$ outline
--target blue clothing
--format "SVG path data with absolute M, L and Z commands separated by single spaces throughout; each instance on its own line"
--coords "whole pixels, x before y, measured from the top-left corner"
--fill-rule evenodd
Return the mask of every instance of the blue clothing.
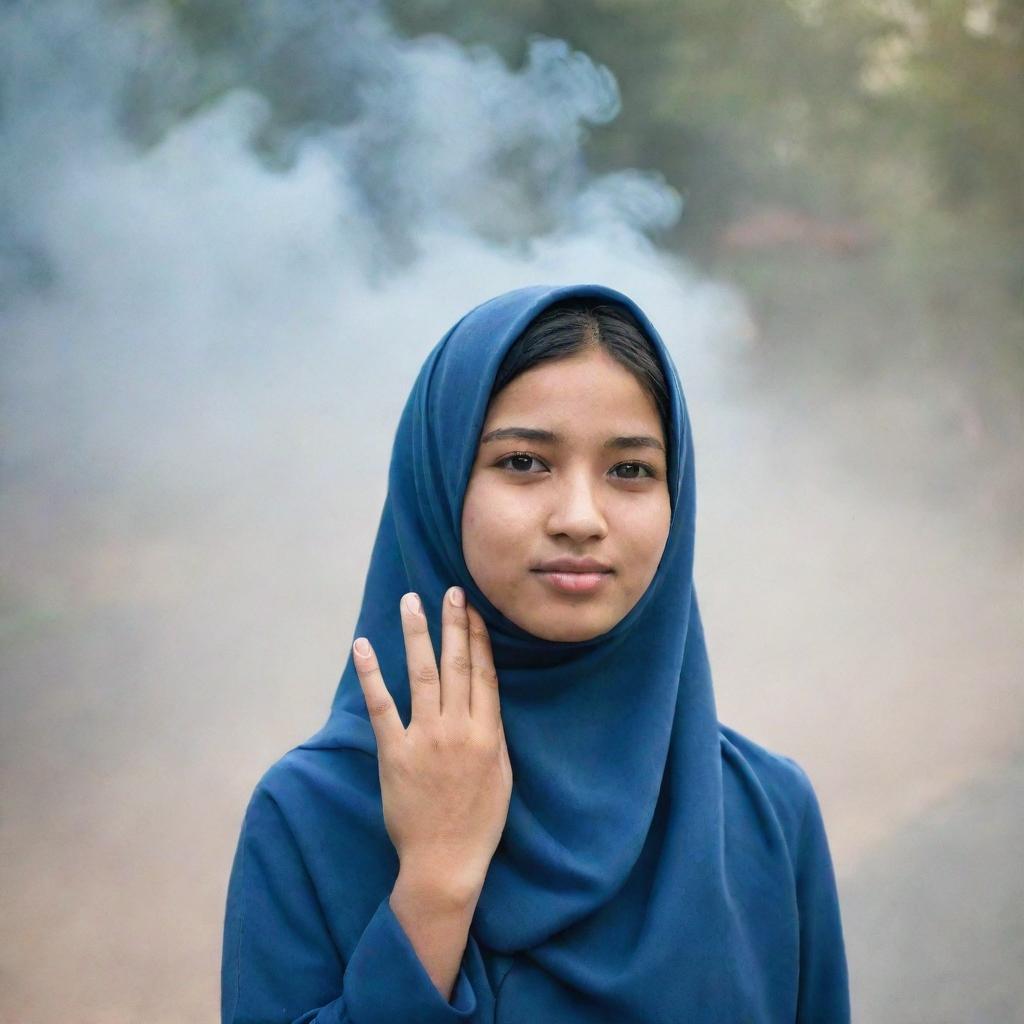
M 353 636 L 369 636 L 403 721 L 409 722 L 410 698 L 398 604 L 406 590 L 420 593 L 436 652 L 440 652 L 440 606 L 445 589 L 458 583 L 487 622 L 500 684 L 502 718 L 514 777 L 508 819 L 480 894 L 451 1002 L 436 989 L 389 906 L 399 861 L 383 824 L 374 734 L 350 654 L 324 728 L 268 768 L 247 807 L 228 889 L 222 968 L 222 1024 L 449 1022 L 516 1024 L 847 1024 L 848 986 L 836 886 L 819 805 L 801 768 L 718 723 L 694 582 L 695 466 L 687 407 L 675 367 L 657 331 L 631 298 L 601 285 L 519 288 L 473 308 L 434 346 L 414 384 L 396 432 L 386 497 Z M 668 486 L 672 512 L 669 534 L 655 577 L 636 605 L 609 631 L 588 641 L 560 642 L 538 639 L 505 617 L 477 588 L 462 558 L 460 512 L 495 374 L 507 350 L 531 320 L 551 303 L 574 295 L 617 302 L 629 308 L 651 340 L 669 387 Z

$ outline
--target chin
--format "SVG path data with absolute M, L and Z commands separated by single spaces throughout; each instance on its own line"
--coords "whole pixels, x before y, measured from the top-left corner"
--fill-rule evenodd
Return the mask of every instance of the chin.
M 540 639 L 558 642 L 577 642 L 591 639 L 609 630 L 615 622 L 604 622 L 605 617 L 603 615 L 600 622 L 595 622 L 582 615 L 569 622 L 568 617 L 573 612 L 562 612 L 567 620 L 553 623 L 551 616 L 532 621 L 510 616 L 518 625 Z

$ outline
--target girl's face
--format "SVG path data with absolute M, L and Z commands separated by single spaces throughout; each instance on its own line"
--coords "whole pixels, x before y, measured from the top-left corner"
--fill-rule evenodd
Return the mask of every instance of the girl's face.
M 665 439 L 655 401 L 632 374 L 599 346 L 590 345 L 570 357 L 542 362 L 513 379 L 490 403 L 462 508 L 462 544 L 467 567 L 482 592 L 505 616 L 535 636 L 553 641 L 581 641 L 607 632 L 632 609 L 653 579 L 668 537 L 670 518 Z M 599 572 L 576 564 L 585 558 L 600 564 Z M 570 561 L 562 567 L 548 564 L 562 558 Z

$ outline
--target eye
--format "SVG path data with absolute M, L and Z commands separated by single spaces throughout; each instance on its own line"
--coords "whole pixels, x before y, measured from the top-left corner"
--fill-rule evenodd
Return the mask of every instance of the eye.
M 655 478 L 656 474 L 651 466 L 645 463 L 637 462 L 625 462 L 613 467 L 613 471 L 626 467 L 630 469 L 641 470 L 645 473 L 648 478 Z M 643 475 L 630 472 L 627 475 L 619 477 L 620 479 L 633 480 L 644 479 Z
M 514 474 L 521 475 L 525 475 L 530 472 L 528 465 L 531 462 L 536 462 L 541 465 L 543 465 L 537 457 L 524 453 L 513 453 L 501 459 L 496 465 L 505 468 L 507 463 L 518 462 L 520 468 L 514 469 L 509 468 Z M 522 463 L 527 462 L 527 468 L 523 468 Z
M 531 469 L 531 464 L 534 463 L 546 470 L 545 464 L 537 457 L 526 453 L 513 453 L 497 461 L 496 466 L 506 469 L 514 475 L 534 475 L 543 470 Z M 656 479 L 658 475 L 654 468 L 648 464 L 640 462 L 623 462 L 615 466 L 610 472 L 622 480 Z M 619 470 L 626 471 L 620 475 Z

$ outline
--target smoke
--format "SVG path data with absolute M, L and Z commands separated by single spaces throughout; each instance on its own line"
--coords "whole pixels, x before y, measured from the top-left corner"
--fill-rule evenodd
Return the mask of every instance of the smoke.
M 1 830 L 11 914 L 0 928 L 7 986 L 0 1014 L 58 1016 L 73 999 L 78 1020 L 206 1018 L 214 998 L 224 887 L 244 804 L 263 768 L 322 724 L 352 636 L 397 417 L 422 358 L 457 317 L 488 296 L 524 283 L 602 281 L 629 293 L 651 314 L 677 359 L 694 423 L 699 492 L 697 577 L 723 719 L 806 764 L 821 794 L 841 870 L 926 805 L 997 763 L 1018 740 L 1020 683 L 1016 570 L 955 511 L 855 474 L 839 455 L 846 443 L 885 444 L 887 424 L 864 422 L 865 405 L 834 393 L 799 394 L 749 372 L 756 335 L 742 295 L 660 250 L 652 239 L 681 216 L 681 198 L 657 174 L 628 169 L 597 175 L 586 164 L 587 134 L 617 116 L 620 100 L 612 74 L 560 40 L 534 39 L 521 68 L 440 36 L 400 39 L 376 5 L 352 1 L 246 5 L 239 32 L 204 48 L 171 20 L 169 3 L 114 7 L 79 1 L 0 7 L 0 301 L 4 543 L 2 598 L 5 676 L 0 755 L 8 779 Z
M 293 63 L 338 84 L 337 100 L 324 85 L 320 108 L 351 108 L 340 124 L 324 118 L 291 124 L 253 89 L 233 88 L 172 121 L 165 106 L 191 107 L 206 89 L 196 56 L 155 4 L 113 16 L 80 4 L 4 11 L 11 61 L 5 77 L 4 129 L 8 139 L 2 253 L 8 474 L 25 467 L 60 478 L 47 486 L 103 489 L 131 481 L 174 493 L 252 487 L 256 468 L 295 476 L 292 485 L 324 472 L 323 449 L 297 466 L 292 445 L 358 435 L 379 458 L 389 422 L 425 352 L 458 314 L 496 291 L 530 281 L 610 280 L 635 291 L 673 319 L 689 318 L 691 305 L 706 310 L 696 332 L 743 319 L 738 297 L 720 286 L 697 281 L 651 246 L 645 232 L 678 218 L 680 198 L 657 177 L 630 171 L 599 177 L 588 173 L 581 153 L 587 127 L 615 116 L 619 98 L 611 74 L 556 40 L 535 40 L 523 69 L 510 70 L 490 51 L 466 52 L 442 37 L 400 41 L 367 5 L 274 5 L 272 22 L 254 25 L 256 52 L 288 49 Z M 160 96 L 161 108 L 125 115 L 137 94 Z M 168 121 L 156 140 L 141 147 L 125 135 L 125 120 L 142 136 Z M 273 418 L 288 437 L 263 435 Z

